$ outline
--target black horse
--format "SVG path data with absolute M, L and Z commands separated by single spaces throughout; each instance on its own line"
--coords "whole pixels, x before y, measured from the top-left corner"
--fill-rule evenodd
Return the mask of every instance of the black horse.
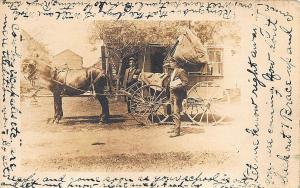
M 79 69 L 74 70 L 68 69 L 63 70 L 53 69 L 46 63 L 31 60 L 30 64 L 35 66 L 23 66 L 23 73 L 30 75 L 32 74 L 32 71 L 36 71 L 38 74 L 41 81 L 43 81 L 43 85 L 47 86 L 53 94 L 54 98 L 54 109 L 55 113 L 53 123 L 59 123 L 63 116 L 62 101 L 62 95 L 73 96 L 82 94 L 89 90 L 93 92 L 100 103 L 102 108 L 102 112 L 100 115 L 100 122 L 105 123 L 109 122 L 109 107 L 107 98 L 104 94 L 104 89 L 107 82 L 106 81 L 107 78 L 104 72 L 100 69 L 92 67 Z

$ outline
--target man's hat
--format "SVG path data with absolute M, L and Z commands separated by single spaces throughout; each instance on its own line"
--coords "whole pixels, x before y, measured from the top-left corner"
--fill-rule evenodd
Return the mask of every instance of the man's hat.
M 136 59 L 134 57 L 130 57 L 129 60 L 130 61 L 131 60 L 135 61 Z
M 178 62 L 174 59 L 176 58 L 170 57 L 172 58 L 167 59 L 163 66 L 165 67 L 170 66 L 171 63 L 176 63 Z

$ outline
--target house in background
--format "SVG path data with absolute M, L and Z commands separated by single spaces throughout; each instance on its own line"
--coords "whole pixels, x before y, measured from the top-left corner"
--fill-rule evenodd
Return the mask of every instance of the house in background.
M 53 57 L 53 66 L 59 69 L 65 69 L 63 68 L 74 69 L 82 69 L 83 67 L 83 57 L 82 57 L 69 49 L 67 49 L 63 51 L 54 56 Z

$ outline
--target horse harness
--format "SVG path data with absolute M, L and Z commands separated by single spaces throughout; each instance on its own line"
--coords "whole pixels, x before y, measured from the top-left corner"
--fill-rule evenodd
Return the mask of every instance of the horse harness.
M 87 92 L 89 90 L 83 90 L 72 86 L 67 84 L 66 82 L 67 80 L 67 76 L 70 69 L 69 68 L 60 70 L 56 68 L 54 69 L 56 70 L 51 71 L 51 81 L 52 81 L 60 85 L 64 86 L 63 89 L 63 93 L 66 89 L 66 87 L 72 88 L 72 89 L 83 92 Z M 90 78 L 91 80 L 89 88 L 91 88 L 92 93 L 94 97 L 97 95 L 104 95 L 101 93 L 96 93 L 95 90 L 95 84 L 96 82 L 102 75 L 99 73 L 95 79 L 93 81 L 92 73 L 91 71 L 89 72 L 86 68 L 86 75 L 88 75 L 88 77 L 91 72 L 90 76 L 91 75 Z M 26 77 L 24 74 L 25 79 L 30 79 L 28 78 L 36 74 L 37 70 L 36 65 L 35 63 L 26 63 L 26 70 L 29 66 L 33 65 L 31 66 L 35 67 L 30 69 L 30 74 Z M 56 80 L 59 73 L 61 73 L 62 72 L 66 72 L 63 83 L 57 80 Z M 51 68 L 48 64 L 44 64 L 47 66 Z
M 66 90 L 66 86 L 67 87 L 83 92 L 87 92 L 89 90 L 83 90 L 72 86 L 67 84 L 67 77 L 70 69 L 68 67 L 67 69 L 63 69 L 59 70 L 57 69 L 53 71 L 54 73 L 52 77 L 52 81 L 53 81 L 62 86 L 63 86 L 63 90 L 62 92 L 63 94 Z M 89 88 L 91 89 L 93 97 L 94 96 L 98 93 L 95 92 L 95 84 L 97 80 L 101 77 L 101 74 L 98 74 L 96 78 L 93 81 L 93 76 L 91 71 L 86 70 L 86 75 L 90 77 L 90 84 Z M 65 72 L 64 81 L 63 83 L 57 80 L 57 76 L 61 73 L 62 73 Z
M 102 76 L 100 72 L 94 80 L 93 81 L 93 76 L 91 70 L 90 73 L 90 80 L 91 78 L 90 82 L 91 80 L 89 88 L 93 89 L 90 91 L 92 91 L 92 95 L 95 96 L 96 95 L 95 88 L 95 84 L 98 80 Z M 86 72 L 88 76 L 89 74 L 88 70 L 87 69 Z
M 27 63 L 23 65 L 26 65 L 26 68 L 24 69 L 29 69 L 30 70 L 27 76 L 24 75 L 24 77 L 26 80 L 30 80 L 34 79 L 35 74 L 36 76 L 37 70 L 37 69 L 35 65 L 30 63 Z

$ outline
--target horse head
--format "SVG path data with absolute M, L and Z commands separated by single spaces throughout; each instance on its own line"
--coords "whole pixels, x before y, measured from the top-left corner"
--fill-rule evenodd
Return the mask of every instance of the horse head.
M 48 62 L 42 59 L 26 59 L 22 62 L 21 69 L 23 76 L 24 74 L 25 79 L 29 80 L 31 82 L 37 80 L 39 80 L 39 82 L 43 87 L 51 89 L 51 88 L 53 85 L 52 77 L 51 76 L 53 71 L 51 67 L 51 63 Z
M 34 60 L 24 60 L 21 66 L 21 71 L 23 74 L 25 78 L 26 79 L 30 81 L 31 81 L 37 78 L 37 72 L 36 61 Z

